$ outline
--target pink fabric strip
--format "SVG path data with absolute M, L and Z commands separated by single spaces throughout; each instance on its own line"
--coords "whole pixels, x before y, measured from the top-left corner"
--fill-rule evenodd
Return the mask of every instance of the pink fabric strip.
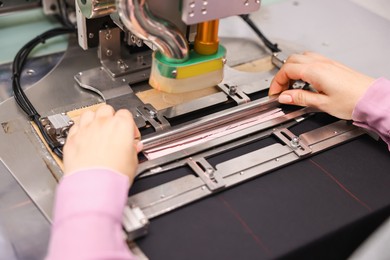
M 182 150 L 189 147 L 203 143 L 215 139 L 219 137 L 224 136 L 255 125 L 284 115 L 284 112 L 279 108 L 278 108 L 267 112 L 266 112 L 254 117 L 240 122 L 234 123 L 212 130 L 208 132 L 189 137 L 176 142 L 169 143 L 168 145 L 164 145 L 159 147 L 144 151 L 144 153 L 148 159 L 153 159 L 164 156 L 168 154 Z

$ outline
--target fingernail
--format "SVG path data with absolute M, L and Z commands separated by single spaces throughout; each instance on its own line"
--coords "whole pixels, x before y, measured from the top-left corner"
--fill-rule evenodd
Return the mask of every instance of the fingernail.
M 278 99 L 279 102 L 282 103 L 292 103 L 293 101 L 292 97 L 290 95 L 282 94 L 284 95 L 280 95 Z

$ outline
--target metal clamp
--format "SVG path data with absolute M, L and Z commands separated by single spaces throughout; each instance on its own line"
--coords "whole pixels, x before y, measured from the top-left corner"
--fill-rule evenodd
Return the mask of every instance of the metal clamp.
M 312 151 L 304 141 L 287 129 L 283 129 L 275 131 L 272 133 L 281 141 L 291 148 L 294 152 L 296 154 L 301 157 L 312 153 Z
M 50 116 L 39 119 L 44 127 L 44 130 L 48 135 L 54 142 L 58 142 L 59 144 L 64 145 L 70 128 L 74 123 L 69 116 L 64 113 L 59 114 L 51 115 Z
M 212 165 L 210 165 L 203 157 L 199 159 L 188 158 L 187 162 L 188 166 L 200 177 L 205 184 L 210 190 L 211 191 L 215 191 L 225 187 L 226 184 L 224 182 L 222 177 L 217 170 L 214 169 Z
M 271 60 L 273 65 L 280 69 L 287 60 L 288 56 L 286 53 L 282 52 L 276 52 L 278 53 L 273 53 L 272 59 Z
M 232 84 L 222 83 L 224 84 L 219 84 L 218 87 L 230 97 L 239 105 L 245 103 L 247 103 L 251 101 L 249 97 L 236 85 Z
M 137 110 L 140 115 L 144 118 L 144 120 L 149 122 L 156 131 L 156 132 L 164 130 L 169 127 L 170 127 L 170 123 L 151 105 L 150 104 L 146 104 L 143 106 L 137 107 Z

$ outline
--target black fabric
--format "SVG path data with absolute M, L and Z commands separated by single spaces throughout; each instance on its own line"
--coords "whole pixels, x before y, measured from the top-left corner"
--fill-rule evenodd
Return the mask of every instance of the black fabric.
M 262 176 L 152 220 L 149 235 L 137 241 L 142 250 L 152 259 L 274 259 L 278 258 L 293 259 L 345 259 L 390 213 L 390 154 L 383 142 L 376 142 L 367 135 L 358 139 Z M 303 128 L 317 126 L 316 118 Z

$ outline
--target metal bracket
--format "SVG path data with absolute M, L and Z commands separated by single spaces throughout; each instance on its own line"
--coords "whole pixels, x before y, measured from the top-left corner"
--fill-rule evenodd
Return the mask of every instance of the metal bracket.
M 102 68 L 93 69 L 78 73 L 74 78 L 81 88 L 92 91 L 99 95 L 106 103 L 112 105 L 117 110 L 122 108 L 126 108 L 133 114 L 137 127 L 144 127 L 146 124 L 142 117 L 138 116 L 137 107 L 143 106 L 144 104 L 135 94 L 129 84 L 142 80 L 142 75 L 139 74 L 140 78 L 133 74 L 122 77 L 115 78 L 111 78 L 107 71 Z
M 201 178 L 209 189 L 211 191 L 215 191 L 225 187 L 225 184 L 222 177 L 219 172 L 214 169 L 204 158 L 194 159 L 190 157 L 190 158 L 187 159 L 187 163 L 190 168 Z
M 287 129 L 281 129 L 273 132 L 273 133 L 277 138 L 288 146 L 300 157 L 302 157 L 308 155 L 312 153 L 312 151 L 304 141 Z
M 150 51 L 143 53 L 138 53 L 135 55 L 130 56 L 130 55 L 122 57 L 121 53 L 120 34 L 121 30 L 118 28 L 112 28 L 108 29 L 99 31 L 99 44 L 98 55 L 101 60 L 101 63 L 110 75 L 114 78 L 118 77 L 138 71 L 145 70 L 146 75 L 149 75 L 149 72 L 151 64 L 151 56 Z
M 241 104 L 250 102 L 250 98 L 236 85 L 232 84 L 224 83 L 223 84 L 219 84 L 218 87 L 230 97 L 239 105 Z
M 156 217 L 212 194 L 216 191 L 223 190 L 273 170 L 305 158 L 303 155 L 312 155 L 362 135 L 365 132 L 341 120 L 300 135 L 301 140 L 295 140 L 293 134 L 287 130 L 286 126 L 281 130 L 265 131 L 249 136 L 240 133 L 239 136 L 248 136 L 235 142 L 221 144 L 209 143 L 213 150 L 198 151 L 193 157 L 180 158 L 168 155 L 161 159 L 162 164 L 158 164 L 160 168 L 155 172 L 160 174 L 181 166 L 189 166 L 194 174 L 190 174 L 133 195 L 128 199 L 128 205 L 137 205 L 149 219 Z M 213 167 L 206 161 L 209 157 L 248 143 L 263 139 L 272 134 L 280 137 L 287 145 L 276 143 L 229 160 L 220 163 Z M 145 162 L 140 165 L 145 170 L 154 170 L 156 165 Z M 191 155 L 190 151 L 181 151 L 182 154 Z M 291 121 L 286 124 L 295 125 Z M 234 133 L 229 139 L 234 139 Z
M 64 113 L 60 113 L 62 114 L 49 115 L 51 116 L 41 118 L 40 120 L 44 128 L 44 130 L 48 135 L 54 142 L 58 142 L 59 144 L 64 145 L 70 128 L 74 123 L 69 116 L 68 116 Z
M 123 227 L 127 234 L 129 240 L 133 240 L 147 234 L 149 225 L 149 221 L 147 217 L 143 214 L 142 210 L 138 207 L 132 207 L 126 206 L 124 209 Z
M 271 60 L 273 65 L 275 65 L 279 70 L 287 60 L 288 56 L 286 53 L 282 52 L 276 52 L 278 53 L 273 53 L 272 59 Z
M 170 127 L 170 123 L 150 104 L 146 104 L 146 105 L 138 107 L 137 108 L 138 113 L 142 116 L 144 120 L 149 122 L 156 131 L 156 132 L 164 130 Z

